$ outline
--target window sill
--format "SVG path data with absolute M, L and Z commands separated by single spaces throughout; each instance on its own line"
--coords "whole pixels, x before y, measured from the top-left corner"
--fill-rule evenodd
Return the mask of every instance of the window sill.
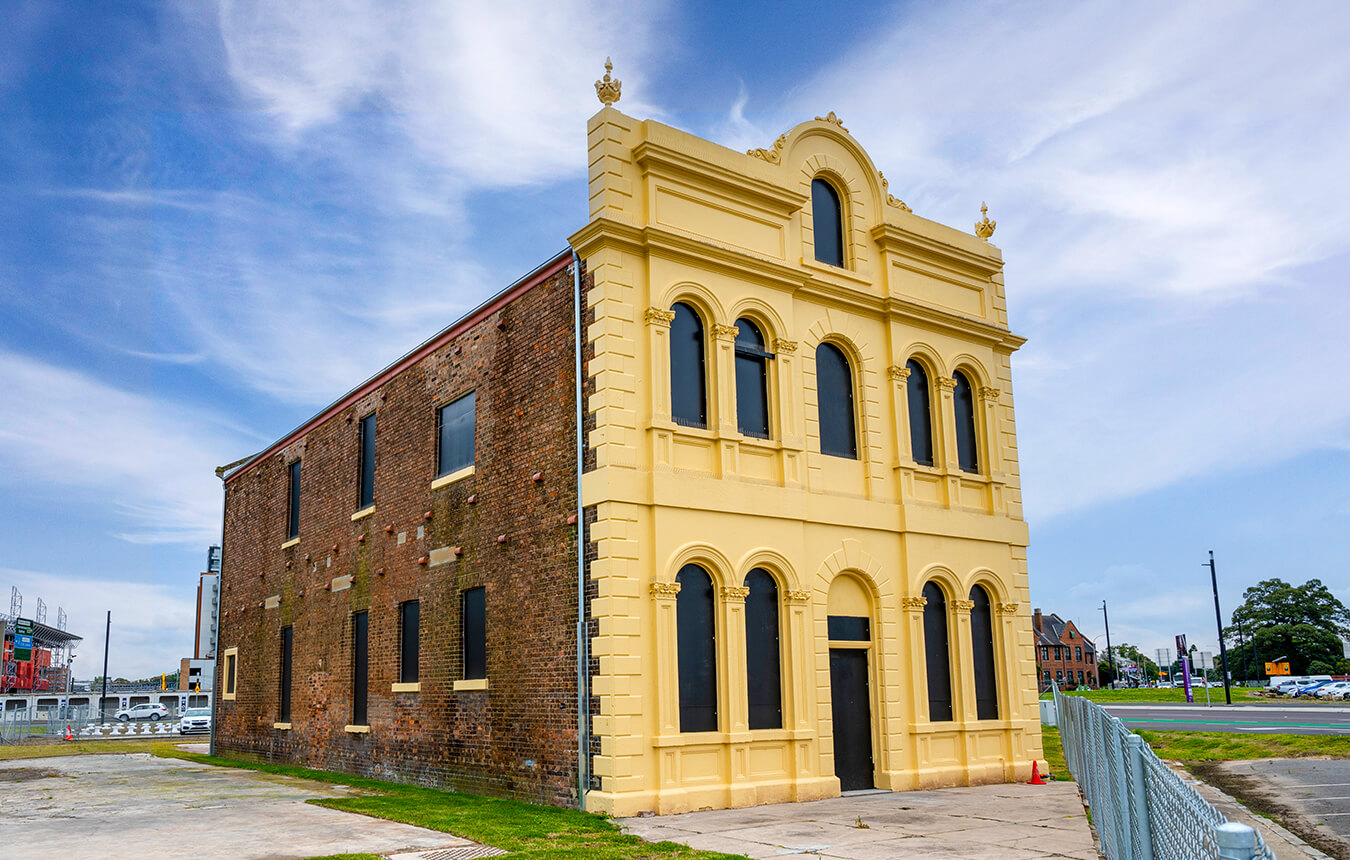
M 486 677 L 481 679 L 466 679 L 455 681 L 453 687 L 454 692 L 469 691 L 479 691 L 489 689 L 489 681 Z
M 430 487 L 434 490 L 454 483 L 473 475 L 475 472 L 475 466 L 471 465 L 437 478 L 432 481 Z
M 391 692 L 396 693 L 415 693 L 420 692 L 420 682 L 409 682 L 405 683 L 393 683 L 391 686 Z
M 221 697 L 222 701 L 236 701 L 237 694 L 222 693 Z
M 273 722 L 272 728 L 276 730 L 289 730 L 292 728 L 292 724 L 289 722 Z
M 355 734 L 368 734 L 371 728 L 367 725 L 347 725 L 343 727 L 345 732 Z
M 376 512 L 376 508 L 373 504 L 358 511 L 351 515 L 350 519 L 354 522 L 362 519 L 371 515 Z
M 288 540 L 281 545 L 281 549 L 287 549 L 294 546 L 298 545 L 301 539 L 297 536 Z

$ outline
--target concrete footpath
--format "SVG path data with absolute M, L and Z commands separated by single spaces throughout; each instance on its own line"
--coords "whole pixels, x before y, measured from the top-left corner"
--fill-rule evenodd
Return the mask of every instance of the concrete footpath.
M 806 803 L 793 803 L 618 820 L 624 830 L 650 841 L 670 840 L 701 849 L 743 854 L 753 858 L 779 858 L 786 856 L 872 860 L 886 858 L 946 858 L 965 860 L 1038 860 L 1049 858 L 1095 860 L 1099 857 L 1075 783 L 1059 782 L 1040 786 L 1009 784 L 904 792 L 870 792 Z

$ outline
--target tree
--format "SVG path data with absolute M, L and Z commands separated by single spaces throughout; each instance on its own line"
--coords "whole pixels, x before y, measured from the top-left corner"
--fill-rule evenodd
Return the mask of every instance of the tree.
M 1284 658 L 1289 661 L 1291 673 L 1297 675 L 1310 674 L 1314 663 L 1334 667 L 1340 666 L 1344 657 L 1341 639 L 1350 637 L 1350 610 L 1318 579 L 1311 579 L 1300 586 L 1294 586 L 1278 578 L 1271 578 L 1245 590 L 1244 601 L 1233 613 L 1233 625 L 1225 630 L 1225 636 L 1241 644 L 1229 651 L 1229 664 L 1235 674 L 1266 678 L 1264 662 Z
M 1112 648 L 1117 657 L 1128 658 L 1140 667 L 1142 680 L 1147 681 L 1157 680 L 1158 675 L 1158 666 L 1154 661 L 1143 654 L 1137 646 L 1125 642 Z

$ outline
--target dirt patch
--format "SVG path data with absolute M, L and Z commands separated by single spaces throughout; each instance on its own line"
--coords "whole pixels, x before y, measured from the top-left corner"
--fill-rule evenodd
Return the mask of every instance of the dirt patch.
M 1276 821 L 1306 842 L 1337 860 L 1350 860 L 1350 843 L 1342 839 L 1313 823 L 1295 809 L 1281 800 L 1273 787 L 1257 778 L 1228 771 L 1222 762 L 1186 762 L 1186 767 L 1199 778 L 1235 798 L 1253 812 Z
M 27 782 L 52 777 L 58 777 L 62 775 L 54 771 L 41 768 L 28 767 L 24 768 L 0 768 L 0 781 L 7 782 Z

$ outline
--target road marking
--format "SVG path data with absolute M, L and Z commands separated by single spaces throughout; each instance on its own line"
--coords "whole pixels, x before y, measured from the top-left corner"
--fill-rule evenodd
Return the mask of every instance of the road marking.
M 1279 731 L 1281 727 L 1279 726 L 1266 726 L 1246 727 L 1239 727 L 1239 731 L 1252 732 Z
M 1350 782 L 1345 782 L 1341 783 L 1310 784 L 1303 783 L 1299 783 L 1300 787 L 1310 788 L 1319 787 L 1335 787 L 1350 786 Z

